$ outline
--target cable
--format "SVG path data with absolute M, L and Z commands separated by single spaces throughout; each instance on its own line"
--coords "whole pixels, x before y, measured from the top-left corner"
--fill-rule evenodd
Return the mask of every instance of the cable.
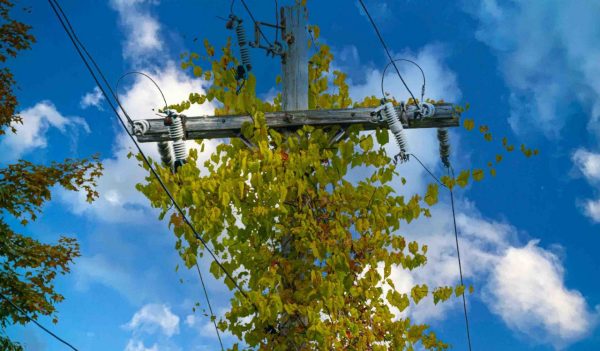
M 403 61 L 411 63 L 417 67 L 420 71 L 422 76 L 423 83 L 421 89 L 421 100 L 419 101 L 423 102 L 424 100 L 425 91 L 426 83 L 426 78 L 423 69 L 414 61 L 407 59 L 400 58 L 392 61 L 387 64 L 384 69 L 382 75 L 381 81 L 381 85 L 382 97 L 385 98 L 384 85 L 384 80 L 386 72 L 389 67 L 392 63 L 392 62 Z
M 275 36 L 275 40 L 273 41 L 277 42 L 278 41 L 279 23 L 278 8 L 279 10 L 278 2 L 279 1 L 275 0 L 275 19 L 276 25 Z
M 53 337 L 57 340 L 69 347 L 73 350 L 75 351 L 79 351 L 79 350 L 69 343 L 48 329 L 39 323 L 34 319 L 27 315 L 27 313 L 20 308 L 15 304 L 6 296 L 0 292 L 0 297 L 9 303 L 12 307 L 18 311 L 30 321 L 37 325 L 40 328 Z
M 452 210 L 455 239 L 456 245 L 457 255 L 459 267 L 459 271 L 461 286 L 465 287 L 464 286 L 462 268 L 459 246 L 458 235 L 456 220 L 455 210 L 454 197 L 452 188 L 449 188 L 450 193 Z M 466 293 L 464 290 L 462 296 L 464 314 L 469 351 L 472 351 L 470 332 L 468 316 L 466 302 Z M 454 172 L 451 167 L 447 167 L 449 175 L 451 175 L 454 179 Z
M 64 24 L 60 16 L 57 15 L 63 27 L 69 36 L 72 41 L 76 41 L 72 44 L 76 45 L 75 42 L 79 44 L 84 53 L 87 55 L 95 69 L 97 70 L 102 80 L 123 112 L 124 115 L 133 130 L 133 121 L 127 113 L 121 104 L 116 93 L 112 90 L 111 86 L 94 59 L 83 44 L 82 44 L 72 26 L 68 18 L 60 5 L 56 0 L 53 0 L 60 13 L 64 18 Z M 70 33 L 65 26 L 65 22 L 69 29 Z M 56 10 L 53 5 L 53 9 L 56 14 Z M 98 87 L 102 90 L 99 85 L 96 80 Z M 83 56 L 80 54 L 84 60 Z M 105 97 L 107 97 L 105 93 Z
M 250 17 L 254 23 L 260 34 L 269 46 L 271 46 L 272 45 L 258 24 L 250 9 L 249 8 L 246 3 L 245 0 L 241 0 L 241 2 L 248 13 Z
M 258 310 L 257 306 L 251 301 L 246 293 L 218 259 L 215 254 L 210 248 L 207 243 L 198 233 L 195 228 L 164 183 L 151 163 L 148 158 L 144 153 L 134 136 L 130 133 L 122 119 L 118 119 L 142 157 L 144 162 L 147 166 L 173 204 L 176 209 L 182 217 L 187 226 L 191 229 L 195 236 L 203 245 L 214 261 L 224 273 L 227 278 L 231 280 L 236 289 Z M 83 43 L 76 41 L 57 10 L 60 6 L 57 0 L 48 0 L 48 1 L 54 12 L 70 39 L 79 55 L 92 77 L 107 100 L 109 105 L 118 118 L 120 116 L 116 108 L 110 100 L 106 90 L 101 85 L 90 65 L 82 53 L 82 49 L 85 51 Z M 126 113 L 123 107 L 119 107 Z M 82 46 L 81 50 L 77 43 Z M 65 17 L 64 12 L 60 11 Z
M 369 19 L 382 45 L 385 50 L 390 62 L 392 63 L 400 79 L 407 90 L 413 99 L 415 105 L 417 105 L 417 101 L 414 95 L 403 78 L 397 66 L 394 61 L 386 44 L 375 22 L 371 16 L 363 0 L 359 0 L 362 7 Z
M 129 75 L 136 74 L 138 74 L 144 76 L 150 80 L 156 87 L 160 93 L 162 97 L 165 104 L 165 111 L 168 107 L 168 104 L 164 94 L 163 93 L 159 86 L 154 79 L 147 74 L 139 71 L 131 71 L 122 75 L 118 80 L 115 89 L 118 93 L 120 83 L 123 78 Z M 119 101 L 118 97 L 118 95 L 116 95 L 116 100 Z M 121 106 L 120 101 L 119 103 Z
M 417 160 L 424 170 L 428 172 L 431 176 L 434 179 L 441 185 L 449 190 L 450 193 L 453 223 L 455 240 L 457 253 L 457 257 L 459 268 L 459 274 L 461 286 L 465 287 L 464 286 L 463 274 L 462 269 L 462 265 L 460 253 L 456 220 L 455 204 L 454 200 L 453 189 L 447 186 L 440 181 L 440 179 L 435 176 L 432 171 L 427 168 L 420 160 L 418 157 L 413 154 L 410 154 L 411 157 Z M 465 292 L 463 291 L 462 297 L 463 303 L 463 307 L 466 329 L 467 338 L 469 349 L 469 351 L 472 351 L 472 345 L 471 340 L 470 331 L 466 301 Z M 446 167 L 448 171 L 449 176 L 454 177 L 454 172 L 452 166 Z
M 207 303 L 209 310 L 211 314 L 211 319 L 214 325 L 215 329 L 221 348 L 222 351 L 224 350 L 224 347 L 221 339 L 219 330 L 216 323 L 216 317 L 213 311 L 209 298 L 203 277 L 199 266 L 197 262 L 197 260 L 195 265 L 197 269 L 198 273 Z

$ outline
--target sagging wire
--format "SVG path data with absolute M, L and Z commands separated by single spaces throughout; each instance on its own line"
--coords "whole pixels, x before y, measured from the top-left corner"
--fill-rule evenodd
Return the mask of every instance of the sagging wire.
M 216 321 L 216 316 L 213 311 L 208 294 L 204 280 L 198 263 L 196 258 L 196 264 L 195 264 L 201 283 L 207 303 L 211 315 L 211 319 L 215 328 L 219 343 L 222 351 L 224 350 L 224 347 L 221 339 L 219 330 Z
M 101 70 L 83 44 L 76 38 L 76 34 L 72 26 L 67 25 L 68 19 L 57 0 L 47 0 L 56 16 L 93 79 L 105 98 L 108 104 L 122 126 L 140 154 L 142 159 L 165 193 L 169 198 L 186 225 L 190 228 L 196 239 L 200 241 L 213 260 L 222 271 L 227 279 L 229 279 L 237 290 L 254 308 L 257 312 L 259 310 L 255 303 L 249 297 L 245 291 L 233 277 L 220 261 L 208 244 L 199 234 L 164 182 L 149 159 L 144 152 L 134 136 L 125 123 L 121 118 L 117 108 L 110 99 L 107 89 L 111 92 L 114 98 L 116 96 L 105 79 Z M 103 86 L 96 75 L 100 75 L 105 82 Z M 98 72 L 96 73 L 88 61 L 88 59 L 92 62 L 95 68 Z M 125 108 L 119 104 L 121 111 L 126 114 Z M 77 350 L 71 346 L 73 350 Z
M 384 90 L 384 83 L 385 75 L 390 65 L 392 65 L 392 62 L 404 61 L 405 62 L 411 63 L 417 67 L 420 71 L 422 76 L 421 97 L 421 98 L 420 102 L 424 102 L 424 98 L 426 86 L 426 77 L 424 72 L 420 65 L 414 61 L 413 61 L 409 59 L 399 58 L 389 62 L 388 62 L 383 71 L 381 81 L 381 89 L 382 95 L 385 99 L 386 94 Z
M 164 125 L 168 128 L 170 140 L 166 141 L 161 141 L 157 143 L 158 150 L 161 157 L 162 163 L 170 168 L 175 173 L 179 167 L 184 164 L 187 158 L 187 151 L 185 143 L 185 133 L 182 119 L 183 117 L 168 109 L 168 103 L 162 90 L 156 81 L 149 75 L 143 72 L 137 71 L 131 71 L 122 75 L 118 80 L 116 84 L 116 90 L 118 93 L 120 84 L 125 77 L 136 74 L 144 77 L 150 80 L 158 90 L 164 102 L 164 108 L 162 112 L 166 115 L 164 118 Z M 134 122 L 134 131 L 138 128 L 140 124 Z M 117 93 L 116 97 L 119 107 L 121 104 Z
M 368 18 L 378 37 L 387 55 L 389 60 L 394 67 L 402 83 L 413 99 L 415 105 L 418 106 L 417 100 L 405 81 L 392 57 L 390 52 L 375 22 L 367 8 L 363 0 L 359 0 L 360 4 Z
M 454 233 L 459 270 L 460 284 L 464 287 L 464 282 L 461 257 L 460 254 L 460 249 L 456 219 L 456 213 L 453 188 L 445 184 L 430 170 L 424 164 L 416 155 L 410 154 L 411 158 L 416 159 L 425 171 L 439 184 L 447 189 L 450 194 Z M 449 160 L 450 152 L 450 147 L 447 130 L 441 127 L 438 131 L 438 138 L 440 142 L 440 157 L 448 173 L 448 175 L 454 179 L 455 175 Z M 467 308 L 466 297 L 466 292 L 463 292 L 462 296 L 463 308 L 468 346 L 469 351 L 472 351 L 472 343 L 470 333 L 470 327 Z M 440 129 L 443 129 L 442 135 L 440 135 Z
M 50 335 L 54 338 L 70 348 L 75 351 L 79 351 L 79 350 L 59 336 L 38 322 L 33 318 L 28 315 L 24 310 L 19 307 L 12 301 L 6 296 L 0 292 L 0 298 L 4 299 L 4 300 L 16 310 L 22 314 L 26 319 L 33 323 L 45 332 Z

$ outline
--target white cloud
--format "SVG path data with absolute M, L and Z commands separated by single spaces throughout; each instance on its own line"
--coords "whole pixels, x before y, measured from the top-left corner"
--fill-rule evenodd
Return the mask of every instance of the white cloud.
M 153 17 L 147 5 L 155 5 L 159 1 L 149 0 L 111 0 L 111 6 L 118 12 L 121 25 L 125 33 L 125 39 L 123 45 L 123 54 L 124 58 L 134 63 L 138 63 L 142 62 L 152 54 L 160 53 L 164 45 L 160 35 L 161 25 L 157 19 Z
M 463 273 L 466 285 L 473 284 L 476 289 L 475 295 L 468 295 L 468 300 L 480 297 L 490 310 L 501 318 L 511 329 L 539 343 L 549 343 L 558 348 L 563 347 L 583 337 L 595 327 L 598 314 L 592 311 L 580 292 L 567 287 L 564 280 L 564 268 L 557 255 L 539 246 L 537 241 L 532 241 L 524 246 L 518 243 L 518 230 L 507 223 L 485 219 L 470 203 L 459 201 L 456 207 L 462 210 L 457 215 Z M 432 210 L 433 218 L 429 220 L 420 220 L 407 226 L 403 229 L 408 239 L 429 245 L 427 266 L 410 272 L 397 269 L 392 270 L 392 278 L 401 292 L 408 292 L 411 285 L 426 283 L 431 287 L 459 284 L 458 265 L 450 212 L 447 204 L 439 204 Z M 415 321 L 424 322 L 446 318 L 448 311 L 461 305 L 460 299 L 453 299 L 448 303 L 435 306 L 430 298 L 406 311 Z
M 590 182 L 595 181 L 600 181 L 600 154 L 596 153 L 590 152 L 584 149 L 577 149 L 573 155 L 572 159 L 575 164 L 583 174 Z
M 595 222 L 600 223 L 600 199 L 596 200 L 586 200 L 584 206 L 583 204 L 584 214 L 586 215 Z
M 138 164 L 137 160 L 127 157 L 129 152 L 138 153 L 128 136 L 123 133 L 119 133 L 116 138 L 113 157 L 103 159 L 104 175 L 99 179 L 97 189 L 100 196 L 94 203 L 90 204 L 85 201 L 84 194 L 61 191 L 60 198 L 67 204 L 73 213 L 89 215 L 107 222 L 143 223 L 148 219 L 150 206 L 148 200 L 134 187 L 138 183 L 143 182 L 147 174 Z M 164 103 L 161 96 L 150 81 L 140 75 L 134 82 L 120 97 L 121 103 L 133 119 L 143 119 L 156 117 L 153 108 L 163 107 Z M 203 81 L 187 76 L 171 62 L 161 69 L 156 68 L 148 72 L 162 89 L 169 104 L 186 100 L 190 92 L 203 92 Z M 208 103 L 201 106 L 195 105 L 184 113 L 191 115 L 203 115 L 212 114 L 214 108 Z M 205 152 L 200 154 L 198 165 L 202 164 L 209 156 L 217 145 L 216 141 L 206 140 L 205 145 Z M 143 151 L 154 160 L 160 159 L 155 143 L 141 143 Z M 194 141 L 187 141 L 188 148 L 197 148 L 198 144 Z
M 396 58 L 410 59 L 420 65 L 425 73 L 427 82 L 425 98 L 431 98 L 437 100 L 441 99 L 452 102 L 457 102 L 461 97 L 461 92 L 458 86 L 455 73 L 450 70 L 445 63 L 448 53 L 444 46 L 439 44 L 429 44 L 416 53 L 405 51 L 391 55 Z M 361 84 L 355 84 L 351 82 L 350 94 L 354 101 L 358 101 L 367 96 L 381 96 L 381 81 L 382 69 L 366 68 L 365 77 L 365 82 Z M 411 64 L 400 61 L 397 66 L 410 89 L 416 97 L 420 98 L 422 82 L 422 76 L 419 70 Z M 406 101 L 410 96 L 394 70 L 391 66 L 386 72 L 385 83 L 385 91 L 400 100 Z M 347 48 L 342 51 L 349 61 L 358 61 L 356 51 Z
M 161 304 L 147 304 L 134 314 L 130 322 L 127 323 L 124 327 L 129 330 L 152 334 L 159 332 L 169 337 L 179 333 L 179 324 L 180 318 L 171 312 L 170 308 Z
M 523 247 L 511 247 L 501 256 L 492 271 L 487 289 L 489 291 L 488 306 L 497 314 L 513 329 L 553 344 L 556 348 L 561 348 L 587 334 L 596 323 L 597 316 L 590 312 L 583 296 L 578 291 L 567 289 L 564 284 L 564 268 L 556 255 L 539 247 L 536 241 L 532 241 Z
M 101 103 L 104 99 L 104 97 L 100 89 L 96 86 L 93 90 L 87 93 L 81 98 L 80 103 L 80 108 L 85 109 L 92 106 L 95 107 L 100 110 L 103 110 L 101 104 Z
M 572 161 L 578 169 L 585 177 L 590 184 L 590 185 L 595 186 L 600 190 L 600 154 L 591 152 L 585 149 L 581 148 L 576 150 L 572 156 Z M 587 199 L 587 200 L 579 202 L 579 206 L 585 215 L 595 222 L 600 223 L 600 199 L 594 200 Z
M 511 91 L 511 100 L 512 112 L 509 120 L 514 130 L 522 133 L 531 128 L 543 131 L 547 137 L 557 138 L 567 119 L 573 116 L 572 104 L 578 104 L 583 110 L 582 115 L 588 122 L 588 129 L 600 138 L 600 82 L 596 79 L 600 74 L 600 46 L 597 39 L 600 35 L 600 28 L 597 24 L 596 14 L 600 11 L 600 2 L 581 0 L 564 1 L 552 0 L 542 2 L 521 0 L 513 1 L 488 0 L 483 2 L 467 1 L 465 6 L 479 21 L 479 28 L 476 34 L 479 39 L 490 46 L 499 59 L 501 71 Z M 577 25 L 573 25 L 573 18 L 577 18 Z
M 23 124 L 15 124 L 16 133 L 7 133 L 3 137 L 0 143 L 0 147 L 3 151 L 0 157 L 0 161 L 11 161 L 19 158 L 35 149 L 46 148 L 48 142 L 46 134 L 50 128 L 55 128 L 64 134 L 70 133 L 69 140 L 73 141 L 76 138 L 80 128 L 89 133 L 89 128 L 85 121 L 80 117 L 72 116 L 64 116 L 58 111 L 53 103 L 49 101 L 42 101 L 19 113 L 23 120 Z
M 157 343 L 152 345 L 154 346 L 147 348 L 142 341 L 138 340 L 130 339 L 132 340 L 129 340 L 124 350 L 125 351 L 159 351 Z

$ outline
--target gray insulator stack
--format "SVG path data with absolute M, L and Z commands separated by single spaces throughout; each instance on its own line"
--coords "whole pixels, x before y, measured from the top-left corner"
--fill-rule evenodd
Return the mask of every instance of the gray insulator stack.
M 437 128 L 437 135 L 439 143 L 439 149 L 441 160 L 443 164 L 446 168 L 450 168 L 450 147 L 448 130 L 445 128 Z
M 184 164 L 187 158 L 187 152 L 184 138 L 185 134 L 183 127 L 183 123 L 180 116 L 174 116 L 171 124 L 168 128 L 170 137 L 172 141 L 172 144 L 175 160 L 174 164 L 176 168 Z
M 173 166 L 173 153 L 172 146 L 170 141 L 162 141 L 158 142 L 158 150 L 161 157 L 161 159 L 162 163 L 166 166 L 171 167 Z
M 408 161 L 408 146 L 404 129 L 399 116 L 396 110 L 390 101 L 384 104 L 383 112 L 387 121 L 390 130 L 394 136 L 398 144 L 400 151 L 399 155 L 402 161 Z
M 242 21 L 240 20 L 235 27 L 235 29 L 238 45 L 240 49 L 241 61 L 244 68 L 247 73 L 251 69 L 250 54 L 249 49 L 247 45 L 246 35 L 245 30 L 242 24 Z

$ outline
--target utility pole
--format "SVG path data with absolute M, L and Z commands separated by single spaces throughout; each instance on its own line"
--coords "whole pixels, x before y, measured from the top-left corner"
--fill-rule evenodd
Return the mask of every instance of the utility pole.
M 282 58 L 282 111 L 265 113 L 266 125 L 286 135 L 306 125 L 318 127 L 340 126 L 342 130 L 358 123 L 364 131 L 390 127 L 380 108 L 356 108 L 321 110 L 308 110 L 309 81 L 308 76 L 308 41 L 307 12 L 303 5 L 296 5 L 281 8 L 281 27 L 284 43 Z M 242 124 L 254 121 L 251 115 L 232 115 L 230 116 L 202 116 L 190 117 L 182 116 L 185 139 L 233 138 L 240 137 Z M 400 116 L 397 128 L 443 128 L 459 126 L 459 114 L 451 103 L 428 104 L 428 113 L 424 113 L 420 107 L 412 105 L 389 106 Z M 162 119 L 144 119 L 134 121 L 134 132 L 139 142 L 163 142 L 173 140 L 168 128 Z M 281 318 L 282 322 L 275 331 L 286 337 L 300 324 L 306 325 L 308 320 L 284 314 Z M 292 252 L 293 244 L 293 237 L 287 234 L 282 237 L 281 247 L 282 257 L 288 257 L 299 253 Z M 297 345 L 287 345 L 292 349 L 298 349 Z M 257 40 L 255 47 L 260 47 Z
M 282 60 L 282 84 L 283 88 L 282 97 L 282 107 L 284 112 L 304 110 L 308 110 L 308 51 L 307 18 L 306 7 L 299 5 L 282 7 L 282 17 L 281 22 L 283 29 L 283 38 L 286 43 L 284 54 Z M 284 312 L 281 319 L 283 324 L 279 326 L 279 332 L 283 337 L 287 336 L 297 327 L 300 320 L 294 319 Z M 287 233 L 282 236 L 281 247 L 281 253 L 284 258 L 289 258 L 292 254 L 294 237 Z M 288 289 L 292 288 L 293 282 L 288 282 L 284 288 Z M 295 345 L 288 342 L 288 348 L 293 350 Z M 307 320 L 302 320 L 303 324 L 307 324 Z
M 308 46 L 307 17 L 306 8 L 300 5 L 296 5 L 283 8 L 283 13 L 282 26 L 284 29 L 283 34 L 283 38 L 287 44 L 283 59 L 282 69 L 283 73 L 282 78 L 283 91 L 282 95 L 283 111 L 293 111 L 308 110 L 308 91 L 309 87 L 308 78 Z

